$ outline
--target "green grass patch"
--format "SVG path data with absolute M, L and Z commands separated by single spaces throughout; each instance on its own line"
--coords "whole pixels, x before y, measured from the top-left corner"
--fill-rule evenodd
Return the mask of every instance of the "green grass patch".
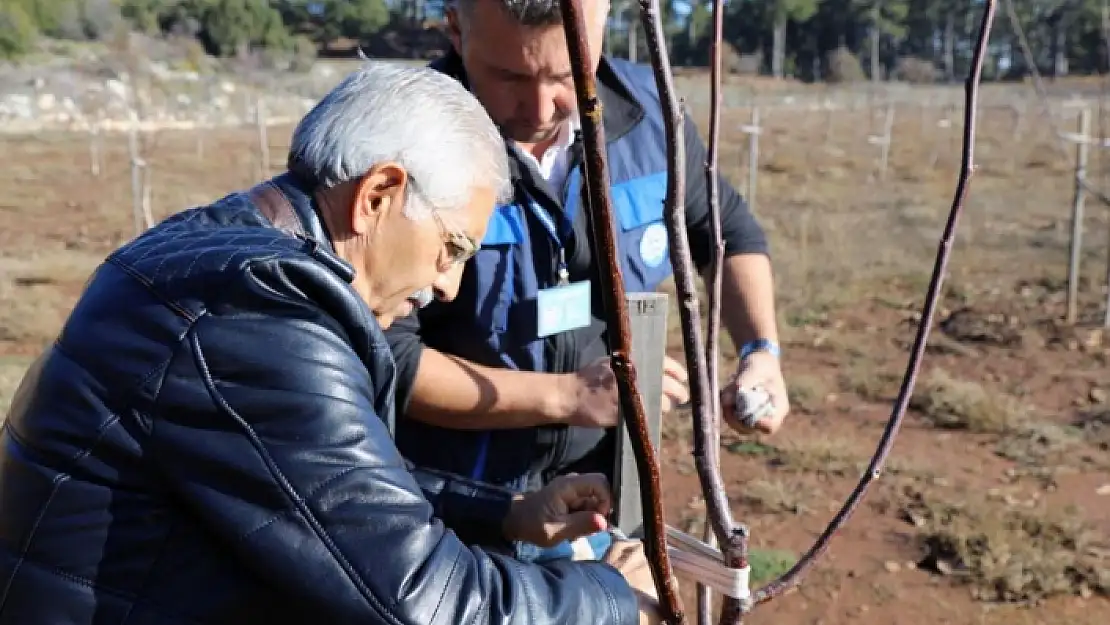
M 793 552 L 785 550 L 763 549 L 753 549 L 749 551 L 750 584 L 754 586 L 761 585 L 776 579 L 788 571 L 797 561 L 797 556 Z

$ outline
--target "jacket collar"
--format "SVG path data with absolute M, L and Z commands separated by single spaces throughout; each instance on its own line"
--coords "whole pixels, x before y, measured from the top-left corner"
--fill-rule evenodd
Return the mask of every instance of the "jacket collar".
M 602 56 L 596 75 L 599 98 L 602 104 L 602 121 L 607 143 L 614 142 L 626 134 L 643 119 L 645 112 L 643 107 L 636 99 L 614 70 L 608 57 Z M 457 79 L 465 88 L 470 89 L 461 57 L 452 47 L 444 56 L 430 64 L 431 68 Z
M 273 178 L 269 181 L 288 201 L 299 224 L 303 237 L 312 245 L 308 253 L 328 266 L 347 282 L 351 282 L 355 275 L 355 270 L 348 262 L 338 256 L 326 227 L 320 216 L 314 193 L 314 185 L 294 172 L 287 172 Z
M 313 191 L 313 185 L 294 173 L 286 172 L 274 178 L 270 181 L 289 201 L 306 236 L 315 240 L 329 251 L 334 253 L 331 238 L 319 214 L 316 200 Z

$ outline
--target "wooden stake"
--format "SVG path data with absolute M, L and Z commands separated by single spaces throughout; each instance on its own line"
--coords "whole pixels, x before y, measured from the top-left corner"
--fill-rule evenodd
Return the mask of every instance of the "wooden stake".
M 255 112 L 255 119 L 257 130 L 261 172 L 259 179 L 264 180 L 270 178 L 270 154 L 267 127 L 267 120 L 263 96 L 259 95 L 256 101 Z
M 140 150 L 139 135 L 139 118 L 137 113 L 133 108 L 129 111 L 130 123 L 128 137 L 128 144 L 131 172 L 131 186 L 133 210 L 133 218 L 136 235 L 141 234 L 144 230 L 143 187 L 143 175 L 142 171 L 145 166 Z
M 1071 220 L 1071 234 L 1069 248 L 1069 257 L 1065 321 L 1070 324 L 1076 323 L 1078 314 L 1078 292 L 1082 250 L 1083 224 L 1086 192 L 1084 186 L 1087 170 L 1090 136 L 1090 108 L 1081 108 L 1078 120 L 1076 158 L 1076 165 L 1074 175 L 1074 196 Z
M 100 135 L 99 120 L 90 123 L 89 139 L 90 141 L 90 171 L 93 177 L 99 177 L 101 172 L 100 145 Z
M 761 132 L 759 107 L 753 106 L 749 124 L 740 126 L 740 130 L 748 136 L 748 176 L 747 189 L 745 189 L 745 198 L 751 212 L 755 211 L 758 180 L 759 158 L 759 137 Z
M 885 109 L 885 115 L 882 135 L 872 135 L 868 136 L 868 143 L 880 146 L 879 180 L 884 180 L 887 172 L 889 155 L 894 119 L 894 105 L 892 101 L 888 99 Z

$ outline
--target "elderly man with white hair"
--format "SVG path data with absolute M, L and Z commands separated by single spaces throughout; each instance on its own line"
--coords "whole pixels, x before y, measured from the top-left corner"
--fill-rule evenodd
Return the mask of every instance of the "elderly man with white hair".
M 494 205 L 507 199 L 509 178 L 502 140 L 482 106 L 455 81 L 432 70 L 368 64 L 339 83 L 301 122 L 294 133 L 287 173 L 206 206 L 178 213 L 112 253 L 93 275 L 55 343 L 30 367 L 13 402 L 0 441 L 0 625 L 152 625 L 415 624 L 628 625 L 659 622 L 649 572 L 637 542 L 619 542 L 604 562 L 526 563 L 469 545 L 525 541 L 548 545 L 603 529 L 610 501 L 606 482 L 597 475 L 569 476 L 525 497 L 447 474 L 418 469 L 402 458 L 391 439 L 396 369 L 382 329 L 432 296 L 449 301 L 458 289 L 461 268 L 482 239 Z

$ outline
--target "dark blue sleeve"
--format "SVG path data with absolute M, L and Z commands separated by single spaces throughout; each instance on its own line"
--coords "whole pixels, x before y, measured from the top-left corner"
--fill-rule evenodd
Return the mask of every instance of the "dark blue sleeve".
M 417 310 L 403 318 L 397 318 L 384 332 L 393 355 L 396 368 L 396 386 L 395 390 L 397 418 L 403 418 L 407 411 L 422 354 L 425 346 L 421 334 L 422 324 Z M 436 306 L 436 301 L 429 305 Z
M 443 487 L 426 483 L 429 474 L 413 477 L 376 410 L 372 379 L 341 333 L 319 310 L 254 288 L 250 294 L 268 301 L 249 304 L 248 310 L 268 310 L 268 315 L 205 315 L 194 324 L 168 368 L 158 399 L 149 439 L 152 462 L 169 488 L 202 524 L 227 544 L 230 555 L 275 589 L 319 611 L 321 622 L 401 625 L 467 623 L 473 625 L 527 625 L 540 622 L 555 625 L 634 625 L 638 619 L 635 595 L 617 571 L 603 563 L 558 562 L 535 566 L 467 546 L 443 525 L 423 490 L 443 492 Z
M 712 236 L 706 175 L 707 150 L 691 117 L 685 115 L 684 136 L 686 167 L 686 184 L 685 203 L 689 238 L 693 260 L 700 272 L 707 267 L 712 253 Z M 763 229 L 749 209 L 745 200 L 718 171 L 719 204 L 721 212 L 722 234 L 725 245 L 725 256 L 756 253 L 769 255 L 769 248 Z

